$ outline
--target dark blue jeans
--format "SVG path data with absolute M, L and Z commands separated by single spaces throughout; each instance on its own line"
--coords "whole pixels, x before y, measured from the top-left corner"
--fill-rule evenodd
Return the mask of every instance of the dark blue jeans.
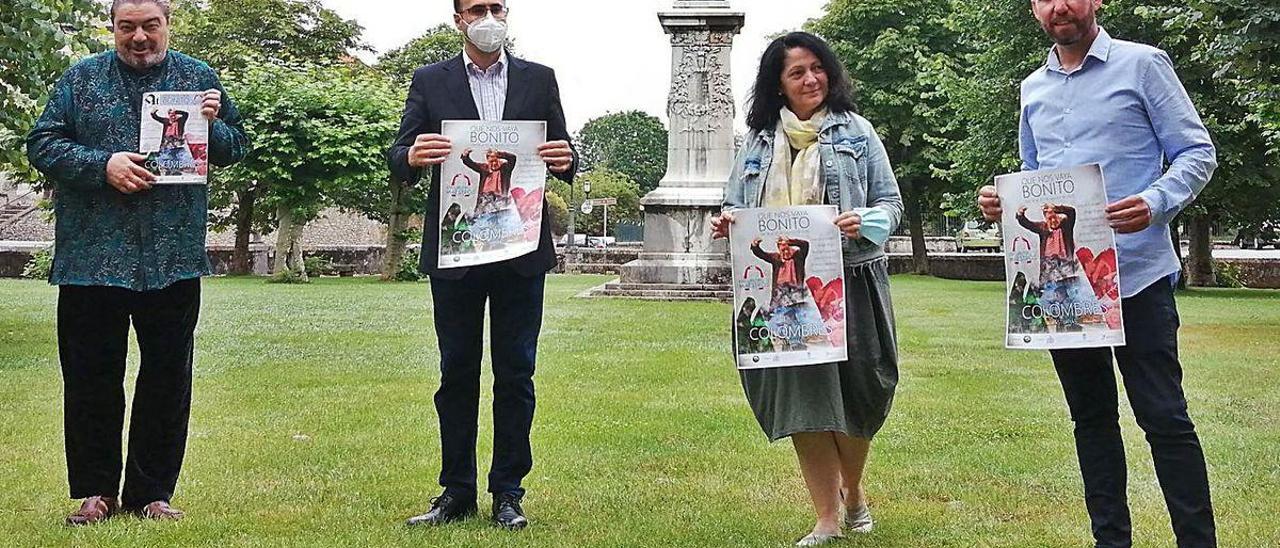
M 436 277 L 431 280 L 434 308 L 434 321 L 441 354 L 441 384 L 434 397 L 440 424 L 442 461 L 439 483 L 449 492 L 465 498 L 474 498 L 477 490 L 476 446 L 485 305 L 487 301 L 490 311 L 490 345 L 494 380 L 493 407 L 494 441 L 488 489 L 493 494 L 511 493 L 523 496 L 522 480 L 532 468 L 532 456 L 529 438 L 535 407 L 534 376 L 536 352 L 542 317 L 545 275 L 524 277 L 502 263 L 471 268 L 461 280 L 448 280 Z
M 1162 280 L 1122 302 L 1127 346 L 1113 349 L 1137 423 L 1145 432 L 1179 548 L 1216 547 L 1216 533 L 1204 455 L 1184 398 L 1177 345 L 1177 331 L 1180 325 L 1172 288 L 1168 280 Z M 1093 535 L 1099 548 L 1128 547 L 1132 545 L 1130 516 L 1127 501 L 1127 468 L 1119 423 L 1117 387 L 1112 364 L 1112 348 L 1055 351 L 1051 353 L 1074 422 L 1076 445 Z

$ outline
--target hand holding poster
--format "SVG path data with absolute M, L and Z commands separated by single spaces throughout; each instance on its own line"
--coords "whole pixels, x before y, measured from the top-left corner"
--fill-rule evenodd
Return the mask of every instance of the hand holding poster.
M 147 157 L 145 167 L 156 176 L 155 184 L 207 184 L 207 155 L 209 139 L 209 122 L 200 114 L 205 96 L 203 92 L 152 92 L 143 94 L 141 116 L 139 152 Z
M 786 208 L 740 209 L 734 211 L 735 220 L 729 233 L 734 277 L 734 344 L 738 369 L 746 369 L 811 365 L 846 360 L 843 261 L 840 232 L 834 223 L 838 211 L 835 206 L 798 206 Z
M 1024 349 L 1054 349 L 1120 346 L 1125 344 L 1119 289 L 1119 275 L 1114 234 L 1105 217 L 1107 198 L 1101 167 L 1096 163 L 1078 167 L 1017 173 L 996 177 L 996 183 L 1003 210 L 1003 231 L 1008 298 L 1006 347 Z
M 546 122 L 529 122 L 443 121 L 441 132 L 452 140 L 454 151 L 441 167 L 440 211 L 441 218 L 438 268 L 466 267 L 498 262 L 529 254 L 538 248 L 541 233 L 544 187 L 547 174 L 546 165 L 540 158 L 536 149 L 546 141 Z

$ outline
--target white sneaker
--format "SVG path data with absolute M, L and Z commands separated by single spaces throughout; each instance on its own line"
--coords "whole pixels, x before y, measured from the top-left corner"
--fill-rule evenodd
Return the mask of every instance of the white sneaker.
M 864 534 L 872 532 L 874 524 L 871 514 L 867 505 L 863 503 L 856 508 L 847 511 L 844 520 L 844 527 L 855 533 Z
M 796 542 L 796 546 L 806 547 L 824 545 L 835 542 L 844 538 L 842 534 L 820 534 L 812 531 L 810 534 L 802 538 Z

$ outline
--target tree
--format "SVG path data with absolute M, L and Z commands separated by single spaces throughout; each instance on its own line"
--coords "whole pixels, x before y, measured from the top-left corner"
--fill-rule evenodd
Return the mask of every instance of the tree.
M 636 183 L 642 195 L 656 189 L 667 168 L 668 133 L 658 118 L 641 111 L 629 111 L 609 114 L 589 120 L 579 133 L 575 142 L 580 155 L 580 162 L 582 170 L 606 169 L 626 176 Z
M 567 201 L 556 192 L 548 190 L 545 194 L 550 216 L 551 231 L 554 236 L 559 236 L 567 233 L 569 215 Z
M 172 22 L 171 47 L 195 55 L 222 73 L 232 99 L 242 101 L 235 89 L 238 80 L 252 79 L 250 73 L 256 70 L 259 74 L 271 65 L 283 70 L 314 65 L 338 66 L 352 51 L 368 49 L 361 41 L 362 28 L 353 21 L 343 20 L 337 13 L 325 8 L 316 0 L 180 0 L 175 7 Z M 215 230 L 234 226 L 235 242 L 231 270 L 234 275 L 251 273 L 250 237 L 252 233 L 268 231 L 274 222 L 270 208 L 259 207 L 258 201 L 273 181 L 246 178 L 242 175 L 226 176 L 214 170 L 210 186 L 211 221 Z
M 459 55 L 463 48 L 463 36 L 454 26 L 448 24 L 440 24 L 400 47 L 391 50 L 380 56 L 376 68 L 406 88 L 411 81 L 414 71 L 422 66 L 446 60 Z
M 376 67 L 378 71 L 398 86 L 402 104 L 415 70 L 421 66 L 446 60 L 459 54 L 463 47 L 462 35 L 453 26 L 442 24 L 428 30 L 422 35 L 380 57 Z M 424 210 L 426 205 L 426 192 L 389 176 L 387 183 L 390 192 L 386 193 L 387 199 L 377 202 L 384 205 L 385 219 L 381 219 L 388 224 L 382 278 L 389 281 L 394 279 L 407 247 L 418 233 L 409 229 L 409 222 L 412 216 Z M 401 112 L 398 106 L 393 112 Z M 431 184 L 428 180 L 422 184 Z
M 105 27 L 106 12 L 103 6 L 93 0 L 5 0 L 0 16 L 0 171 L 10 172 L 27 181 L 38 181 L 38 174 L 27 162 L 23 143 L 55 81 L 78 59 L 88 54 L 103 51 L 107 46 Z
M 174 48 L 194 55 L 221 71 L 238 71 L 257 61 L 281 65 L 297 63 L 322 64 L 337 64 L 349 58 L 352 52 L 372 50 L 361 39 L 363 28 L 353 20 L 346 20 L 332 10 L 325 8 L 319 0 L 179 0 L 174 10 L 171 42 Z
M 244 161 L 218 175 L 231 188 L 253 188 L 266 212 L 274 212 L 278 236 L 274 271 L 280 277 L 305 279 L 300 242 L 302 228 L 328 206 L 360 209 L 355 203 L 381 190 L 389 176 L 382 153 L 397 129 L 395 114 L 399 98 L 380 75 L 359 68 L 337 67 L 291 67 L 265 64 L 249 66 L 245 73 L 230 80 L 228 91 L 239 99 L 246 129 L 255 144 L 255 152 Z
M 1213 268 L 1209 226 L 1211 219 L 1249 219 L 1264 215 L 1280 197 L 1280 157 L 1268 137 L 1274 124 L 1266 118 L 1265 93 L 1274 89 L 1276 49 L 1275 34 L 1259 30 L 1274 29 L 1280 14 L 1264 0 L 1115 0 L 1105 4 L 1099 20 L 1113 36 L 1151 44 L 1167 51 L 1218 148 L 1219 168 L 1207 189 L 1178 220 L 1189 228 L 1192 244 L 1190 279 L 1193 284 L 1213 284 Z M 940 88 L 954 110 L 953 128 L 964 128 L 965 138 L 947 143 L 952 167 L 944 173 L 958 185 L 972 190 L 951 196 L 953 205 L 972 212 L 973 190 L 997 174 L 1018 169 L 1017 146 L 1018 82 L 1043 62 L 1050 45 L 1022 0 L 1001 0 L 987 3 L 957 2 L 948 24 L 967 45 L 959 63 L 934 60 L 932 66 Z M 1245 69 L 1238 76 L 1220 74 L 1225 62 L 1235 58 Z M 1264 106 L 1251 106 L 1261 92 Z
M 1016 171 L 1020 168 L 1017 146 L 1019 91 L 1020 81 L 1044 61 L 1048 43 L 1031 14 L 1028 3 L 1018 0 L 998 0 L 994 2 L 954 2 L 946 24 L 959 38 L 959 46 L 952 56 L 936 55 L 927 60 L 931 80 L 947 103 L 949 112 L 940 118 L 951 137 L 938 138 L 938 145 L 947 151 L 947 166 L 938 172 L 951 182 L 955 190 L 943 198 L 954 215 L 966 218 L 979 218 L 975 194 L 979 187 L 992 181 L 996 175 Z
M 576 219 L 577 228 L 583 233 L 592 234 L 604 234 L 603 208 L 595 207 L 590 215 L 582 215 L 579 209 L 585 198 L 582 189 L 585 184 L 589 183 L 591 187 L 590 198 L 616 198 L 618 203 L 608 207 L 610 227 L 617 221 L 637 222 L 641 219 L 640 200 L 641 195 L 638 185 L 624 174 L 606 169 L 597 169 L 590 172 L 580 173 L 575 179 L 576 190 L 572 193 L 569 184 L 549 176 L 547 183 L 548 195 L 553 193 L 561 197 L 572 196 L 572 201 L 566 205 L 579 212 Z
M 1280 60 L 1280 6 L 1261 0 L 1195 0 L 1188 2 L 1160 2 L 1134 5 L 1133 13 L 1147 28 L 1180 66 L 1179 71 L 1218 146 L 1219 170 L 1199 199 L 1182 217 L 1191 241 L 1187 278 L 1191 285 L 1217 285 L 1210 235 L 1211 223 L 1248 230 L 1260 226 L 1264 221 L 1280 219 L 1280 72 L 1275 68 Z
M 871 121 L 884 141 L 901 189 L 912 242 L 915 271 L 922 274 L 929 273 L 922 212 L 939 210 L 946 181 L 934 176 L 935 169 L 946 162 L 944 151 L 937 146 L 937 136 L 949 134 L 954 139 L 959 137 L 959 128 L 946 128 L 941 115 L 946 103 L 927 72 L 925 60 L 954 55 L 959 37 L 945 25 L 950 9 L 947 3 L 930 0 L 834 0 L 828 4 L 826 15 L 807 24 L 807 29 L 825 37 L 847 68 L 854 84 L 856 101 L 862 115 Z

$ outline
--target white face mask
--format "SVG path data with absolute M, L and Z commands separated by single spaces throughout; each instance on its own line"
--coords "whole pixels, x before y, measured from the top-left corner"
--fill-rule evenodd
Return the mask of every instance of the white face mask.
M 466 35 L 469 41 L 484 53 L 492 53 L 498 51 L 505 43 L 507 36 L 507 26 L 505 22 L 497 19 L 490 13 L 484 18 L 471 23 L 467 26 Z

